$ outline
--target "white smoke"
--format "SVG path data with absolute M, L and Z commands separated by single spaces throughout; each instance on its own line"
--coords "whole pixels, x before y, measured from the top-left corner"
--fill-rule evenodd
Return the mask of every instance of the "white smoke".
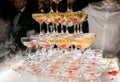
M 19 53 L 13 55 L 12 53 L 10 56 L 7 56 L 2 59 L 2 61 L 0 61 L 0 74 L 2 72 L 6 72 L 4 71 L 11 69 L 12 66 L 24 59 L 24 56 L 22 56 L 23 52 L 21 51 L 17 52 Z

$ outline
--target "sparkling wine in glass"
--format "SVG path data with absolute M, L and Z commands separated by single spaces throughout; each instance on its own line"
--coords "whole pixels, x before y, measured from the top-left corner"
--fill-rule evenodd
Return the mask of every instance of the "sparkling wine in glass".
M 71 41 L 69 37 L 68 37 L 64 34 L 61 35 L 54 39 L 55 42 L 58 47 L 63 50 L 64 53 L 65 49 L 69 47 L 71 43 Z
M 74 41 L 73 44 L 83 52 L 84 52 L 86 48 L 90 47 L 90 46 L 94 40 L 96 36 L 94 33 L 86 33 L 84 34 L 79 34 L 76 36 Z
M 40 14 L 32 14 L 33 19 L 37 21 L 39 23 L 40 27 L 40 35 L 43 35 L 42 30 L 42 24 L 47 20 L 47 16 L 44 12 L 44 14 L 42 13 Z
M 31 48 L 35 46 L 36 46 L 36 40 L 32 39 L 34 38 L 26 37 L 22 37 L 21 40 L 22 43 L 27 47 L 29 55 L 28 53 L 28 56 L 31 57 Z

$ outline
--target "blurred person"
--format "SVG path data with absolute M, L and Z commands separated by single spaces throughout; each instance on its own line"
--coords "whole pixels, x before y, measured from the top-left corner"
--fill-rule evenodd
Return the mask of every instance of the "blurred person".
M 89 5 L 82 9 L 82 11 L 88 14 L 88 20 L 89 32 L 94 33 L 96 34 L 96 38 L 92 45 L 91 44 L 91 48 L 95 48 L 102 49 L 104 52 L 104 57 L 108 57 L 112 58 L 116 56 L 120 57 L 120 31 L 119 33 L 120 29 L 120 3 L 116 0 L 104 0 L 102 1 L 91 3 Z
M 0 18 L 0 35 L 1 33 L 0 38 L 0 60 L 7 54 L 4 54 L 3 50 L 5 49 L 5 45 L 4 45 L 6 40 L 7 40 L 6 28 L 6 24 L 7 24 L 5 20 L 1 17 Z
M 9 14 L 10 16 L 9 10 L 8 12 L 7 9 L 8 8 L 4 5 L 8 4 L 6 5 L 11 9 L 10 5 L 7 5 L 10 3 L 6 0 L 1 0 L 0 7 L 0 63 L 2 59 L 3 61 L 4 59 L 7 55 L 8 55 L 11 50 L 10 46 L 11 47 L 9 44 L 10 43 L 8 35 L 8 31 L 7 27 L 8 23 L 7 21 Z M 6 14 L 6 10 L 7 12 Z M 6 17 L 6 15 L 7 15 L 7 16 Z
M 6 59 L 8 57 L 10 57 L 14 55 L 13 51 L 14 52 L 15 51 L 15 47 L 13 46 L 13 42 L 11 42 L 11 40 L 9 38 L 7 26 L 8 24 L 6 20 L 4 18 L 0 17 L 0 63 Z M 11 54 L 12 54 L 12 55 L 11 56 Z
M 12 0 L 12 2 L 15 8 L 16 12 L 14 16 L 12 17 L 11 18 L 8 28 L 9 29 L 10 37 L 12 36 L 13 41 L 15 42 L 18 49 L 20 49 L 24 50 L 26 47 L 22 44 L 21 39 L 21 37 L 24 37 L 33 35 L 39 32 L 39 23 L 36 22 L 32 17 L 33 10 L 32 12 L 30 8 L 30 7 L 27 6 L 27 0 Z

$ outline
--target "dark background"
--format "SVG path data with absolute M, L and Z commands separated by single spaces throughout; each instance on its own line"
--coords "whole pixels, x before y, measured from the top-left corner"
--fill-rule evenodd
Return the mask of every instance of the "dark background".
M 2 19 L 6 20 L 13 15 L 15 10 L 11 2 L 13 0 L 0 0 L 0 18 L 4 18 Z M 43 3 L 40 3 L 44 5 L 40 8 L 42 9 L 40 9 L 38 4 L 38 0 L 27 0 L 28 2 L 27 8 L 28 6 L 30 10 L 34 12 L 32 13 L 37 13 L 42 12 L 40 10 L 43 9 L 45 13 L 46 12 L 49 12 L 50 10 L 49 6 L 48 5 L 50 4 L 45 4 L 44 1 L 47 1 L 45 0 L 39 0 L 39 1 L 43 1 Z M 88 5 L 88 3 L 100 1 L 101 0 L 75 0 L 73 4 L 73 11 L 77 11 L 82 9 L 83 8 Z M 66 3 L 67 4 L 66 0 L 62 0 L 59 4 L 58 9 L 59 12 L 65 12 L 67 8 L 67 7 Z M 55 3 L 54 2 L 53 5 L 53 7 L 52 5 L 54 12 L 56 7 Z

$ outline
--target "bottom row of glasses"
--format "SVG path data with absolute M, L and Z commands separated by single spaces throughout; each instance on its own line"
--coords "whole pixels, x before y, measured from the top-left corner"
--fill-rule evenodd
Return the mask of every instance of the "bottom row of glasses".
M 103 72 L 107 72 L 108 75 L 112 76 L 112 78 L 116 78 L 114 77 L 117 76 L 119 72 L 119 70 L 115 70 L 112 64 L 112 60 L 111 59 L 107 59 L 103 58 L 103 51 L 99 49 L 90 49 L 82 53 L 78 53 L 78 51 L 74 51 L 74 53 L 68 51 L 68 53 L 63 53 L 59 51 L 57 51 L 52 54 L 48 56 L 45 56 L 45 54 L 35 54 L 29 58 L 29 57 L 24 60 L 23 60 L 19 63 L 13 67 L 13 71 L 14 70 L 20 73 L 24 71 L 26 71 L 30 73 L 31 74 L 39 76 L 40 75 L 52 76 L 55 79 L 60 79 L 64 81 L 62 82 L 67 82 L 67 81 L 71 82 L 75 82 L 79 81 L 83 76 L 84 78 L 84 79 L 90 82 L 101 82 L 100 79 L 99 79 Z

